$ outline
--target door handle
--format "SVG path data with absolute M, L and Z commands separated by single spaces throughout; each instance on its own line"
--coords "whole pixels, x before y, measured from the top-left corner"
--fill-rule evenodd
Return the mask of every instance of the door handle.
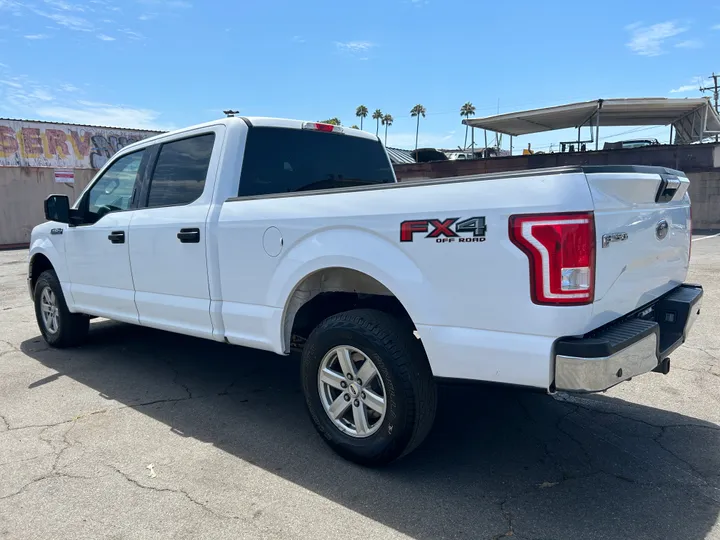
M 112 231 L 108 236 L 108 238 L 112 243 L 117 244 L 125 243 L 125 235 L 124 231 Z
M 199 228 L 182 228 L 177 236 L 181 243 L 200 243 L 200 232 Z

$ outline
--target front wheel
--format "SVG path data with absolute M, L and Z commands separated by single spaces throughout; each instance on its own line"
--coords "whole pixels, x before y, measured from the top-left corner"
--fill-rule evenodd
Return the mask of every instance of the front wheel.
M 39 276 L 34 289 L 35 312 L 38 325 L 44 339 L 50 346 L 58 348 L 72 347 L 81 344 L 87 336 L 89 328 L 89 319 L 86 315 L 69 313 L 60 283 L 54 271 L 48 269 Z
M 302 379 L 306 402 L 313 424 L 328 444 L 345 459 L 364 465 L 382 465 L 410 452 L 422 442 L 430 430 L 434 419 L 437 397 L 435 383 L 426 357 L 422 348 L 412 335 L 412 329 L 391 316 L 377 310 L 359 309 L 334 315 L 322 322 L 311 334 L 303 350 L 302 365 Z

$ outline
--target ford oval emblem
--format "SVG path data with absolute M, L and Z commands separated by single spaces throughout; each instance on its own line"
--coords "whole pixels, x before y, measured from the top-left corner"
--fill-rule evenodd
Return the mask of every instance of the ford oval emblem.
M 663 240 L 667 236 L 669 228 L 668 222 L 665 220 L 661 220 L 656 226 L 655 231 L 657 240 Z

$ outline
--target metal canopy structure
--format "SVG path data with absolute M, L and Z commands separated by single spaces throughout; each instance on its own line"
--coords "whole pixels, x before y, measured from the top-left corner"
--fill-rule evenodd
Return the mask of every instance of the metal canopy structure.
M 392 164 L 411 164 L 416 162 L 413 156 L 411 151 L 388 147 L 386 147 L 386 150 L 390 159 Z
M 675 132 L 675 144 L 687 144 L 701 141 L 713 134 L 720 133 L 720 117 L 711 104 L 709 98 L 678 99 L 658 98 L 632 98 L 630 99 L 601 99 L 558 106 L 504 114 L 482 118 L 466 119 L 463 124 L 512 136 L 517 136 L 548 131 L 587 126 L 596 128 L 595 141 L 597 145 L 600 126 L 658 126 L 671 125 Z

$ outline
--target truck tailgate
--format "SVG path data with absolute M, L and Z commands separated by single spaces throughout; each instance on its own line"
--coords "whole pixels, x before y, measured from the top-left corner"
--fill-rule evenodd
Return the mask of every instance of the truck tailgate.
M 684 282 L 688 270 L 691 239 L 690 199 L 686 192 L 690 183 L 682 172 L 656 167 L 611 167 L 584 167 L 594 204 L 596 235 L 596 276 L 592 326 L 596 327 L 607 323 L 652 301 Z

